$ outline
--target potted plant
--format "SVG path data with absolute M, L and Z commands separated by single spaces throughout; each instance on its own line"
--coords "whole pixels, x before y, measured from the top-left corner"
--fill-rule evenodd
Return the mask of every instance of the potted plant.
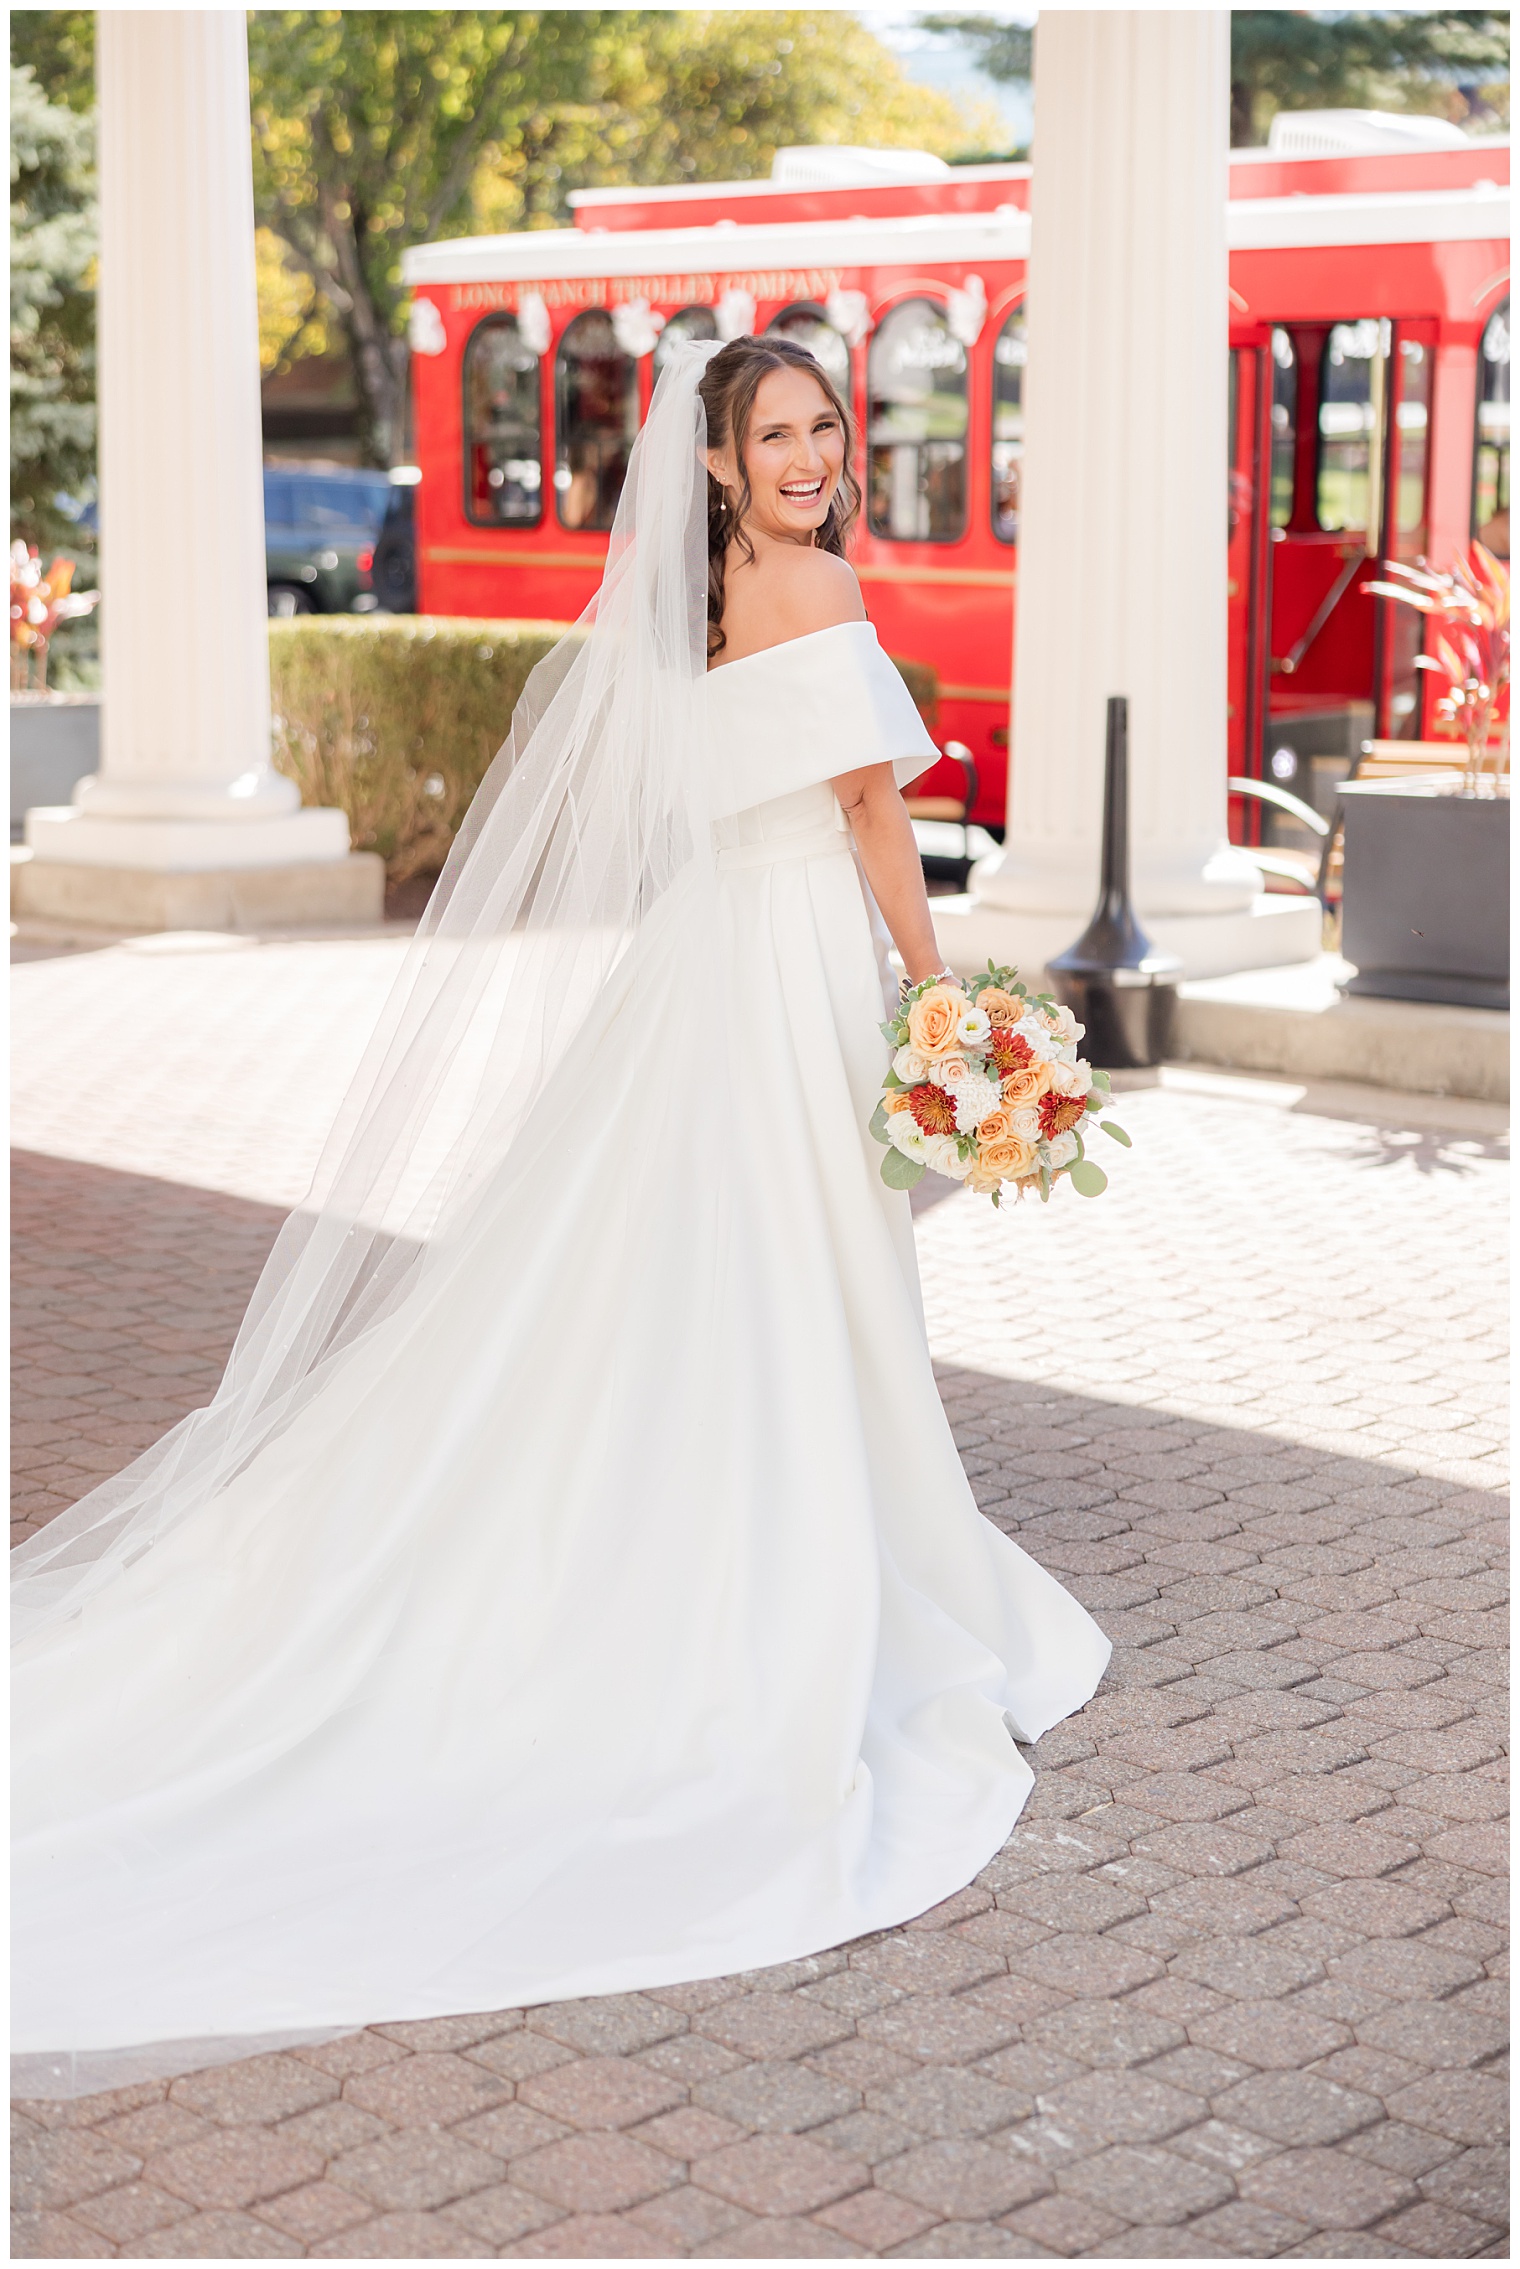
M 44 573 L 37 549 L 18 541 L 11 548 L 10 605 L 11 691 L 45 692 L 50 638 L 60 622 L 88 614 L 99 600 L 99 591 L 73 592 L 74 560 L 58 555 Z
M 1343 953 L 1357 970 L 1345 988 L 1352 993 L 1496 1008 L 1508 1007 L 1509 802 L 1507 760 L 1509 661 L 1509 578 L 1506 566 L 1477 544 L 1448 571 L 1390 563 L 1386 577 L 1363 587 L 1431 617 L 1434 635 L 1417 665 L 1443 682 L 1435 716 L 1466 751 L 1466 766 L 1442 765 L 1433 745 L 1429 773 L 1344 783 Z

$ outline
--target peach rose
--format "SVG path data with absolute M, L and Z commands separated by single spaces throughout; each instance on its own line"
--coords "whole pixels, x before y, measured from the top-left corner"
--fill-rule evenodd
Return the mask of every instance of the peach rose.
M 967 1006 L 966 997 L 957 986 L 936 985 L 914 1002 L 908 1016 L 909 1043 L 921 1056 L 933 1060 L 949 1054 L 955 1049 L 960 1020 Z
M 1001 1092 L 1005 1105 L 1012 1107 L 1035 1104 L 1044 1090 L 1044 1073 L 1047 1067 L 1035 1062 L 1008 1074 L 1001 1082 Z
M 1007 1110 L 996 1109 L 980 1122 L 975 1130 L 978 1142 L 984 1149 L 989 1145 L 994 1145 L 1006 1139 L 1013 1131 Z
M 884 1099 L 885 1110 L 889 1115 L 906 1111 L 910 1108 L 907 1089 L 887 1090 Z
M 1024 1012 L 1025 1004 L 998 987 L 989 985 L 977 995 L 976 1005 L 984 1011 L 993 1026 L 1015 1026 Z
M 932 1067 L 932 1075 L 935 1083 L 945 1090 L 952 1090 L 968 1077 L 970 1068 L 965 1058 L 955 1054 L 949 1054 L 935 1061 Z
M 981 1144 L 978 1157 L 978 1166 L 981 1173 L 1003 1179 L 1014 1179 L 1027 1174 L 1036 1163 L 1035 1146 L 1011 1130 L 1004 1139 L 992 1144 Z

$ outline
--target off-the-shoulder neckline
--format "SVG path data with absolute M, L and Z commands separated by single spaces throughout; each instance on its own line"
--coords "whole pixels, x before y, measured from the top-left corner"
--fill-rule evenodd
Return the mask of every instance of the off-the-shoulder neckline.
M 745 664 L 834 633 L 842 629 L 856 631 L 864 629 L 875 635 L 874 626 L 868 619 L 857 619 L 827 627 L 787 640 L 777 641 L 766 647 L 709 668 L 706 674 L 708 679 L 722 672 L 741 667 Z

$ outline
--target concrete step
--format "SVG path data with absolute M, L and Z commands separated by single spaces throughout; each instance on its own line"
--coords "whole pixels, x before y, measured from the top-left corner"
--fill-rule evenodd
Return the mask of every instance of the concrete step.
M 1187 982 L 1180 986 L 1173 1055 L 1176 1059 L 1304 1080 L 1348 1081 L 1397 1091 L 1505 1103 L 1509 1098 L 1509 1014 L 1483 1009 L 1345 996 L 1337 988 L 1352 966 L 1328 952 L 1312 961 Z

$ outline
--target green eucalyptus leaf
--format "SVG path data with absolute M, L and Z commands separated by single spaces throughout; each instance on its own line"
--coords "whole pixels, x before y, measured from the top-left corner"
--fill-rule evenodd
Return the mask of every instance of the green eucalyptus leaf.
M 912 1189 L 923 1176 L 926 1166 L 920 1161 L 912 1159 L 894 1148 L 888 1148 L 881 1165 L 881 1178 L 888 1187 L 899 1191 Z
M 868 1123 L 868 1131 L 879 1142 L 885 1144 L 888 1140 L 888 1126 L 889 1116 L 883 1103 L 879 1102 Z
M 1084 1197 L 1094 1197 L 1102 1193 L 1107 1186 L 1107 1176 L 1095 1163 L 1084 1158 L 1074 1162 L 1068 1171 L 1073 1188 Z
M 1122 1146 L 1127 1148 L 1132 1147 L 1132 1139 L 1125 1129 L 1113 1122 L 1105 1119 L 1100 1121 L 1103 1131 Z

